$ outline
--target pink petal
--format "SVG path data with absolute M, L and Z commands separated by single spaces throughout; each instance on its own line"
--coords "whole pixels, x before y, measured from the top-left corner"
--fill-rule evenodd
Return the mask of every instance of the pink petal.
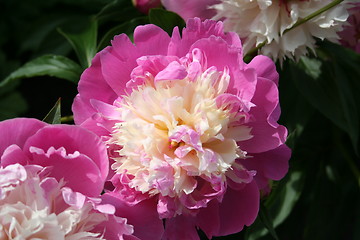
M 276 70 L 276 67 L 274 63 L 271 59 L 266 56 L 260 55 L 259 55 L 252 59 L 252 60 L 247 66 L 247 68 L 252 68 L 257 71 L 256 72 L 258 77 L 266 78 L 267 79 L 272 81 L 277 85 L 278 83 L 279 75 Z
M 196 230 L 194 220 L 192 217 L 187 217 L 183 215 L 181 215 L 173 218 L 167 219 L 166 218 L 165 227 L 165 231 L 163 239 L 166 240 L 198 240 L 200 239 Z
M 276 128 L 272 126 L 266 121 L 258 121 L 245 124 L 252 129 L 250 133 L 254 136 L 250 139 L 245 141 L 238 142 L 238 144 L 242 150 L 246 151 L 252 155 L 251 153 L 259 153 L 271 150 L 285 143 L 287 135 L 287 129 L 283 126 L 280 125 Z
M 206 20 L 203 22 L 198 18 L 194 18 L 187 21 L 186 29 L 184 27 L 181 38 L 178 28 L 174 28 L 170 44 L 169 45 L 169 50 L 168 55 L 175 55 L 179 57 L 182 57 L 186 55 L 193 44 L 199 40 L 209 38 L 210 36 L 214 36 L 222 38 L 231 48 L 236 48 L 242 59 L 242 52 L 241 41 L 236 33 L 224 33 L 223 28 L 223 23 L 219 21 L 218 22 L 211 20 Z M 216 48 L 213 49 L 216 50 Z
M 23 151 L 18 145 L 13 144 L 6 148 L 1 157 L 1 166 L 7 166 L 13 164 L 18 163 L 22 165 L 26 165 L 29 161 L 29 159 L 25 153 Z
M 254 222 L 257 216 L 259 208 L 259 200 L 260 202 L 259 189 L 254 181 L 246 185 L 243 189 L 239 191 L 228 188 L 225 195 L 223 200 L 219 206 L 220 226 L 219 231 L 217 235 L 222 236 L 231 234 L 239 232 L 243 229 L 244 225 L 249 226 Z
M 102 64 L 100 60 L 100 55 L 102 54 L 97 54 L 92 61 L 91 67 L 86 69 L 81 76 L 78 88 L 79 93 L 81 93 L 80 96 L 86 104 L 91 99 L 97 99 L 107 103 L 112 103 L 113 99 L 117 99 L 117 96 L 111 87 L 104 81 L 104 77 L 102 71 Z M 106 48 L 104 51 L 109 48 Z
M 180 65 L 178 62 L 174 61 L 175 62 L 172 62 L 163 70 L 158 73 L 155 78 L 155 81 L 170 80 L 179 80 L 183 79 L 187 76 L 187 72 L 184 66 Z
M 85 121 L 92 116 L 95 112 L 95 111 L 90 105 L 88 100 L 86 100 L 79 95 L 78 93 L 74 100 L 72 107 L 72 111 L 74 114 L 74 120 L 75 124 L 79 125 Z
M 276 84 L 269 80 L 262 78 L 258 78 L 257 87 L 252 101 L 256 106 L 251 108 L 250 114 L 255 121 L 245 124 L 253 129 L 251 129 L 252 138 L 246 141 L 239 142 L 240 148 L 250 153 L 257 153 L 271 150 L 285 143 L 287 135 L 287 129 L 283 126 L 279 125 L 277 122 L 280 113 L 278 91 Z
M 160 27 L 150 24 L 149 25 L 139 26 L 134 30 L 134 43 L 137 49 L 141 54 L 141 56 L 148 55 L 167 55 L 168 49 L 168 45 L 170 41 L 170 36 L 163 30 Z
M 36 119 L 22 118 L 17 118 L 13 119 L 7 120 L 0 122 L 0 130 L 1 134 L 0 143 L 0 157 L 6 148 L 11 145 L 15 144 L 22 148 L 24 144 L 27 139 L 38 131 L 38 130 L 47 125 L 47 124 Z
M 75 192 L 68 188 L 65 187 L 61 189 L 62 191 L 62 195 L 65 202 L 66 203 L 71 206 L 75 207 L 77 209 L 81 209 L 84 205 L 86 198 L 84 195 L 78 192 Z
M 133 206 L 129 206 L 111 193 L 106 193 L 102 195 L 103 203 L 108 203 L 114 205 L 116 209 L 115 215 L 118 216 L 123 217 L 128 219 L 128 223 L 134 226 L 134 235 L 139 238 L 143 240 L 151 240 L 162 239 L 163 231 L 163 227 L 162 222 L 159 218 L 156 209 L 156 204 L 154 199 L 145 200 Z
M 61 149 L 55 150 L 54 148 L 50 148 L 46 153 L 41 149 L 34 147 L 30 148 L 31 159 L 30 164 L 34 164 L 39 165 L 45 167 L 51 167 L 50 176 L 60 181 L 64 178 L 65 185 L 69 187 L 75 191 L 80 192 L 88 196 L 98 196 L 101 192 L 105 181 L 101 178 L 101 174 L 98 167 L 96 165 L 91 159 L 84 155 L 78 153 L 72 154 L 66 154 L 65 149 Z
M 162 3 L 164 7 L 168 10 L 175 12 L 180 15 L 183 19 L 187 20 L 187 19 L 195 17 L 199 17 L 203 20 L 212 18 L 216 13 L 216 11 L 212 9 L 209 9 L 208 7 L 219 2 L 219 0 L 198 0 L 194 1 L 184 0 L 162 0 Z
M 257 175 L 255 177 L 256 181 L 258 182 L 259 188 L 263 188 L 263 187 L 268 185 L 268 179 L 275 180 L 279 180 L 283 178 L 287 172 L 289 167 L 288 162 L 290 158 L 291 154 L 291 150 L 284 144 L 279 147 L 270 151 L 256 154 L 252 154 L 252 158 L 237 160 L 247 168 L 245 169 L 251 170 L 253 169 L 257 171 Z
M 26 150 L 32 147 L 36 147 L 47 151 L 50 147 L 54 147 L 56 149 L 62 148 L 66 149 L 66 152 L 71 154 L 75 152 L 79 152 L 87 158 L 97 166 L 101 174 L 101 178 L 104 180 L 106 179 L 109 169 L 109 165 L 107 153 L 106 148 L 104 144 L 101 139 L 91 132 L 78 126 L 68 125 L 48 125 L 40 130 L 33 136 L 28 139 L 24 147 Z
M 210 240 L 213 236 L 215 236 L 219 235 L 220 222 L 219 209 L 219 204 L 216 200 L 212 200 L 214 201 L 209 202 L 207 207 L 202 209 L 201 210 L 197 215 L 196 218 L 196 222 L 197 226 L 201 228 L 201 229 L 206 235 Z

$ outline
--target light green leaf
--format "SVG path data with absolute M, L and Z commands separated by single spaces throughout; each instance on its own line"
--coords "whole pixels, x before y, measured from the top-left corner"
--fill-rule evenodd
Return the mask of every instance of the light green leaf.
M 61 124 L 61 100 L 60 97 L 52 108 L 47 114 L 42 121 L 43 121 L 50 124 Z
M 77 55 L 81 64 L 81 65 L 84 69 L 90 66 L 91 62 L 97 51 L 97 40 L 98 22 L 95 20 L 90 20 L 88 25 L 86 29 L 79 33 L 70 33 L 66 32 L 61 29 L 57 29 L 69 42 L 71 44 Z
M 6 78 L 0 83 L 0 87 L 4 86 L 9 82 L 18 79 L 34 77 L 39 76 L 51 76 L 59 78 L 68 80 L 74 83 L 78 82 L 82 71 L 81 67 L 73 61 L 67 58 L 62 56 L 52 55 L 44 55 L 29 62 L 13 72 Z
M 283 182 L 280 183 L 273 191 L 271 195 L 268 200 L 265 204 L 271 211 L 273 218 L 274 226 L 276 227 L 284 221 L 289 215 L 295 204 L 298 200 L 301 194 L 303 186 L 304 180 L 304 174 L 299 171 L 291 171 L 286 177 Z
M 274 229 L 282 223 L 290 214 L 300 197 L 305 179 L 303 174 L 297 170 L 288 173 L 286 177 L 279 182 L 274 186 L 270 196 L 266 199 L 262 208 L 260 208 L 259 216 L 254 223 L 246 230 L 245 237 L 246 240 L 256 240 L 270 232 L 274 239 L 278 239 Z

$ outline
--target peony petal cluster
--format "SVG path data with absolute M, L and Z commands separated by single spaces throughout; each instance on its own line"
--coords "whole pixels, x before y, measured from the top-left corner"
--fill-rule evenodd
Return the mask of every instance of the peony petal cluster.
M 29 165 L 23 166 L 17 163 L 0 168 L 0 239 L 54 239 L 59 240 L 64 239 L 69 240 L 92 239 L 96 240 L 105 239 L 123 239 L 122 235 L 130 235 L 133 231 L 133 227 L 127 224 L 125 219 L 114 216 L 115 209 L 114 206 L 107 204 L 101 204 L 101 199 L 95 198 L 90 198 L 78 192 L 74 192 L 69 188 L 63 186 L 65 182 L 58 182 L 55 178 L 47 176 L 49 169 L 36 165 Z
M 341 31 L 344 24 L 348 17 L 347 7 L 345 1 L 339 4 L 327 11 L 287 32 L 286 31 L 294 26 L 297 21 L 306 17 L 332 2 L 332 0 L 310 0 L 306 1 L 292 0 L 219 0 L 215 5 L 212 0 L 201 2 L 197 7 L 205 10 L 212 9 L 217 13 L 210 16 L 216 20 L 223 20 L 225 31 L 234 31 L 238 33 L 243 42 L 244 53 L 266 41 L 267 44 L 260 50 L 261 54 L 267 55 L 275 60 L 279 59 L 281 61 L 286 58 L 296 59 L 308 53 L 308 49 L 314 51 L 316 41 L 315 38 L 337 42 L 339 38 L 337 32 Z M 208 18 L 208 15 L 199 15 L 201 11 L 194 12 L 191 10 L 177 6 L 182 3 L 184 5 L 195 1 L 185 1 L 169 0 L 163 0 L 163 3 L 166 8 L 177 13 L 185 18 L 194 17 Z
M 18 118 L 0 122 L 0 130 L 2 137 L 0 140 L 0 146 L 1 166 L 5 166 L 17 163 L 24 165 L 36 165 L 51 168 L 51 176 L 58 181 L 64 181 L 66 186 L 89 197 L 95 197 L 99 196 L 103 189 L 109 170 L 109 163 L 105 146 L 100 139 L 93 133 L 85 129 L 72 125 L 51 125 L 40 121 L 36 119 Z
M 0 130 L 2 137 L 0 141 L 0 154 L 1 158 L 0 173 L 0 239 L 65 239 L 69 240 L 88 239 L 121 239 L 125 236 L 129 239 L 138 239 L 132 236 L 134 226 L 128 225 L 126 219 L 114 215 L 116 208 L 100 198 L 109 169 L 109 163 L 106 148 L 98 136 L 91 132 L 78 126 L 62 125 L 50 125 L 35 119 L 18 118 L 0 122 Z
M 268 194 L 270 181 L 280 179 L 287 173 L 290 150 L 285 144 L 287 129 L 277 123 L 280 113 L 278 90 L 278 74 L 272 60 L 264 56 L 257 56 L 248 64 L 243 62 L 243 51 L 240 39 L 235 32 L 224 33 L 222 21 L 189 19 L 181 34 L 175 27 L 171 36 L 155 25 L 140 26 L 135 29 L 133 42 L 124 34 L 116 36 L 111 45 L 98 53 L 93 60 L 92 65 L 82 73 L 73 107 L 75 123 L 99 135 L 107 145 L 113 172 L 111 180 L 112 186 L 107 188 L 106 198 L 114 206 L 152 206 L 158 216 L 165 224 L 164 239 L 198 239 L 197 228 L 201 229 L 208 237 L 227 235 L 241 231 L 244 226 L 252 224 L 258 214 L 260 193 Z
M 360 3 L 353 3 L 349 4 L 350 7 L 349 11 L 350 17 L 349 15 L 348 22 L 349 24 L 344 26 L 344 30 L 343 31 L 339 33 L 340 39 L 340 43 L 344 46 L 354 50 L 355 52 L 360 53 Z

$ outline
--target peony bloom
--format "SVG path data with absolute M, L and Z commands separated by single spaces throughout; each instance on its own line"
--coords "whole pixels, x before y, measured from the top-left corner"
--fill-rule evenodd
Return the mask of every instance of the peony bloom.
M 350 15 L 348 19 L 348 23 L 350 24 L 345 26 L 343 31 L 339 33 L 341 39 L 340 40 L 341 44 L 344 46 L 352 49 L 358 53 L 360 53 L 360 3 L 352 3 L 351 5 L 349 4 L 351 7 L 349 10 Z
M 221 2 L 221 0 L 198 0 L 194 1 L 184 0 L 161 0 L 161 2 L 165 8 L 178 14 L 184 19 L 186 20 L 190 18 L 199 17 L 203 20 L 212 18 L 216 13 L 216 11 L 210 7 L 213 5 Z
M 114 206 L 107 204 L 102 204 L 100 199 L 86 197 L 82 194 L 78 192 L 74 192 L 69 188 L 63 186 L 64 182 L 48 176 L 51 169 L 42 167 L 37 165 L 29 165 L 23 166 L 19 164 L 11 164 L 4 168 L 0 166 L 0 239 L 50 239 L 59 240 L 64 239 L 68 240 L 93 239 L 123 239 L 123 235 L 131 235 L 133 231 L 133 227 L 126 223 L 126 219 L 120 218 L 113 215 L 115 211 Z
M 226 31 L 233 31 L 237 32 L 243 41 L 244 53 L 246 53 L 252 48 L 260 44 L 265 41 L 268 43 L 261 49 L 261 53 L 281 61 L 286 57 L 291 58 L 298 58 L 307 53 L 309 48 L 314 51 L 315 43 L 314 37 L 322 40 L 325 39 L 336 42 L 338 38 L 337 32 L 342 30 L 342 26 L 346 22 L 348 15 L 346 8 L 346 4 L 342 3 L 336 6 L 290 31 L 285 34 L 286 30 L 291 28 L 297 21 L 304 18 L 332 2 L 332 0 L 326 0 L 290 1 L 282 0 L 278 1 L 266 0 L 220 0 L 218 4 L 212 4 L 211 0 L 199 4 L 198 8 L 215 10 L 216 14 L 212 15 L 214 20 L 224 20 L 224 27 Z M 163 0 L 164 6 L 168 9 L 188 18 L 197 16 L 202 17 L 209 17 L 202 15 L 192 15 L 189 11 L 184 8 L 177 6 L 180 4 L 175 0 Z M 180 1 L 183 2 L 195 2 L 193 1 Z M 195 14 L 201 13 L 198 10 Z
M 118 206 L 153 206 L 157 216 L 165 221 L 164 239 L 198 239 L 196 229 L 201 228 L 209 238 L 238 232 L 254 221 L 258 213 L 260 192 L 269 192 L 269 180 L 279 180 L 287 173 L 290 151 L 284 144 L 287 134 L 286 128 L 277 123 L 280 113 L 277 84 L 278 78 L 274 63 L 266 56 L 258 56 L 249 64 L 244 64 L 241 42 L 234 32 L 224 33 L 222 23 L 210 20 L 190 19 L 181 35 L 176 27 L 171 37 L 161 29 L 153 25 L 138 26 L 134 33 L 134 43 L 124 34 L 115 37 L 111 45 L 96 55 L 91 66 L 82 74 L 73 108 L 75 122 L 101 136 L 108 146 L 114 172 L 112 179 L 113 189 L 105 195 L 108 202 Z
M 147 14 L 151 8 L 155 8 L 160 6 L 161 5 L 161 1 L 159 0 L 132 0 L 133 5 L 141 12 L 145 14 Z
M 1 166 L 5 166 L 17 163 L 24 165 L 32 164 L 41 166 L 51 168 L 51 172 L 50 176 L 55 178 L 58 181 L 64 181 L 66 186 L 89 197 L 97 197 L 102 192 L 109 170 L 109 162 L 105 146 L 95 134 L 78 126 L 64 125 L 50 125 L 35 119 L 18 118 L 0 122 L 0 130 L 2 137 L 0 140 L 0 146 Z
M 151 205 L 147 207 L 146 203 L 129 208 L 116 204 L 116 209 L 111 205 L 111 196 L 100 195 L 103 191 L 105 181 L 108 177 L 109 161 L 105 145 L 97 135 L 79 126 L 61 125 L 50 125 L 35 119 L 18 118 L 0 122 L 0 131 L 2 135 L 0 142 L 0 155 L 1 159 L 0 178 L 0 239 L 4 239 L 1 234 L 10 234 L 12 239 L 17 237 L 32 238 L 46 236 L 42 239 L 48 239 L 46 234 L 51 234 L 51 239 L 105 239 L 109 240 L 118 239 L 138 239 L 137 236 L 142 237 L 141 231 L 149 226 L 154 227 L 157 231 L 147 233 L 147 238 L 140 239 L 156 239 L 163 233 L 162 224 L 157 215 L 148 215 L 138 221 L 132 219 L 143 211 L 150 213 L 153 209 Z M 117 217 L 121 215 L 129 216 L 134 224 L 129 226 L 125 218 Z M 128 235 L 134 233 L 133 226 L 136 230 L 136 235 Z

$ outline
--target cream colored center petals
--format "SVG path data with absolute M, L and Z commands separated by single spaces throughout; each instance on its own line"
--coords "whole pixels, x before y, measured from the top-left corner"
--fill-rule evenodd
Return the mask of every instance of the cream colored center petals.
M 227 69 L 223 71 L 217 71 L 209 67 L 201 76 L 194 80 L 187 79 L 170 81 L 159 81 L 154 84 L 146 84 L 133 91 L 130 96 L 125 96 L 120 104 L 119 110 L 123 120 L 115 125 L 110 143 L 121 146 L 120 157 L 116 158 L 112 168 L 119 173 L 126 173 L 134 176 L 129 185 L 137 190 L 151 195 L 160 194 L 164 196 L 175 197 L 192 193 L 197 186 L 196 177 L 206 177 L 220 176 L 225 182 L 227 173 L 237 158 L 244 158 L 246 153 L 240 150 L 236 142 L 251 138 L 250 128 L 243 126 L 231 126 L 243 116 L 238 113 L 233 113 L 225 106 L 217 106 L 216 97 L 224 93 L 229 85 L 229 77 Z

